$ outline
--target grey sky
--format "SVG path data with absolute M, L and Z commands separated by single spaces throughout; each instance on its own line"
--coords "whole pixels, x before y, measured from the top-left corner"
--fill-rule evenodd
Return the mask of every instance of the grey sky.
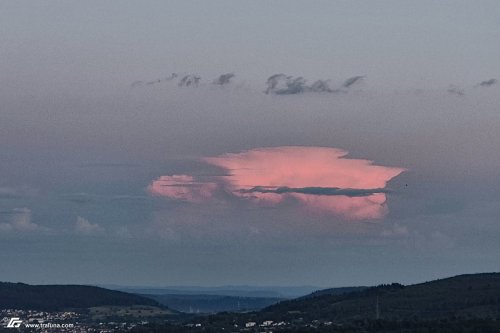
M 495 1 L 365 1 L 280 1 L 266 2 L 244 1 L 150 1 L 132 2 L 0 1 L 0 246 L 1 280 L 41 283 L 103 283 L 136 285 L 309 284 L 333 286 L 399 281 L 414 282 L 458 273 L 499 270 L 500 158 L 500 85 L 481 86 L 477 83 L 500 78 L 500 4 Z M 347 150 L 351 158 L 372 160 L 378 165 L 408 169 L 388 184 L 388 216 L 375 221 L 354 221 L 298 212 L 292 199 L 275 206 L 259 207 L 229 196 L 219 201 L 195 204 L 150 195 L 146 188 L 159 176 L 181 174 L 208 177 L 222 173 L 199 159 L 256 148 L 282 146 L 319 146 Z M 332 90 L 339 87 L 350 77 L 365 76 L 363 81 L 343 92 L 284 95 L 264 95 L 267 77 L 277 73 L 306 78 L 308 84 L 327 79 Z M 199 87 L 179 87 L 175 80 L 131 88 L 132 81 L 146 82 L 169 77 L 174 72 L 201 76 Z M 229 84 L 217 86 L 211 83 L 223 73 L 235 73 Z M 464 94 L 448 93 L 451 84 Z

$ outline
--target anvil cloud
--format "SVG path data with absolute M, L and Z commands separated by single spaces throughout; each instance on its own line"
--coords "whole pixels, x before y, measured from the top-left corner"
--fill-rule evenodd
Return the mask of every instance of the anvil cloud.
M 380 219 L 388 212 L 386 203 L 387 183 L 406 169 L 402 168 L 379 166 L 368 160 L 347 158 L 347 152 L 336 148 L 320 147 L 304 147 L 288 146 L 286 147 L 258 148 L 238 153 L 232 153 L 201 159 L 207 164 L 218 167 L 224 171 L 224 175 L 202 180 L 190 175 L 174 175 L 162 176 L 152 182 L 148 188 L 151 194 L 196 203 L 206 201 L 223 192 L 228 193 L 233 197 L 251 201 L 257 204 L 276 205 L 288 199 L 293 200 L 311 212 L 336 216 L 346 220 Z

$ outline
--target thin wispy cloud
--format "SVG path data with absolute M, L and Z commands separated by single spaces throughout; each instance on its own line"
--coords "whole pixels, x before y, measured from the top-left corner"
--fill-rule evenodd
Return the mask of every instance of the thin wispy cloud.
M 318 80 L 314 82 L 309 88 L 312 92 L 333 92 L 335 91 L 331 89 L 329 85 L 329 80 Z
M 348 88 L 356 84 L 362 82 L 360 81 L 364 80 L 365 76 L 353 76 L 355 77 L 351 77 L 347 79 L 346 79 L 342 85 L 342 87 L 347 88 Z
M 265 93 L 267 94 L 286 95 L 299 94 L 305 92 L 306 88 L 306 80 L 302 77 L 298 77 L 288 76 L 284 74 L 274 74 L 268 78 L 266 82 L 267 86 Z
M 186 175 L 172 175 L 170 176 L 161 176 L 148 187 L 149 192 L 153 194 L 179 200 L 193 202 L 202 202 L 212 197 L 214 192 L 218 187 L 217 183 L 196 181 L 194 176 Z
M 331 80 L 318 79 L 310 82 L 305 78 L 301 76 L 292 76 L 280 73 L 269 76 L 265 82 L 266 88 L 263 93 L 278 95 L 293 95 L 311 92 L 318 93 L 327 93 L 346 92 L 353 86 L 364 80 L 365 76 L 354 76 L 347 79 L 336 88 L 331 88 Z M 170 81 L 177 80 L 177 87 L 197 87 L 209 84 L 220 86 L 230 85 L 236 75 L 232 72 L 228 73 L 223 73 L 211 81 L 203 81 L 200 75 L 192 74 L 184 74 L 172 73 L 172 75 L 166 78 L 147 81 L 138 80 L 132 83 L 130 87 L 150 86 Z
M 200 76 L 191 74 L 190 74 L 183 76 L 178 83 L 178 86 L 181 87 L 191 87 L 191 86 L 195 87 L 199 85 L 201 78 Z
M 158 84 L 177 80 L 177 86 L 182 87 L 197 87 L 203 84 L 201 76 L 194 74 L 184 73 L 172 73 L 170 76 L 163 78 L 147 81 L 138 80 L 133 82 L 130 86 L 134 88 L 146 85 L 146 86 L 150 86 Z M 233 73 L 223 73 L 211 81 L 210 84 L 222 86 L 230 84 L 232 80 L 236 75 Z M 204 83 L 207 84 L 207 82 Z
M 364 79 L 364 76 L 356 76 L 349 78 L 339 87 L 334 89 L 330 87 L 330 80 L 315 80 L 312 84 L 308 84 L 308 80 L 301 76 L 296 77 L 278 73 L 280 74 L 275 74 L 269 77 L 266 82 L 267 88 L 263 91 L 267 94 L 282 95 L 293 95 L 311 92 L 318 93 L 329 93 L 344 92 Z
M 226 85 L 230 83 L 232 78 L 236 77 L 234 73 L 227 73 L 225 74 L 221 74 L 218 78 L 214 79 L 212 83 L 215 85 Z
M 498 80 L 494 78 L 491 78 L 491 79 L 483 81 L 477 84 L 477 86 L 482 87 L 489 87 L 497 84 L 498 82 Z
M 37 195 L 38 194 L 38 190 L 34 188 L 26 186 L 18 186 L 16 187 L 0 187 L 0 199 L 17 199 L 22 198 L 33 197 Z
M 460 96 L 464 96 L 465 94 L 465 93 L 464 89 L 454 85 L 452 85 L 448 87 L 447 91 L 448 93 Z

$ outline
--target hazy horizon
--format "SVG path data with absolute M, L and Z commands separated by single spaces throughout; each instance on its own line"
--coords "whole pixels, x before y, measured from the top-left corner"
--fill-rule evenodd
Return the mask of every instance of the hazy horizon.
M 0 101 L 0 280 L 40 284 L 190 285 L 199 286 L 230 285 L 339 287 L 397 282 L 415 283 L 467 273 L 500 271 L 500 223 L 500 112 L 500 2 L 486 1 L 391 1 L 379 2 L 343 1 L 204 2 L 188 1 L 104 1 L 70 2 L 0 1 Z

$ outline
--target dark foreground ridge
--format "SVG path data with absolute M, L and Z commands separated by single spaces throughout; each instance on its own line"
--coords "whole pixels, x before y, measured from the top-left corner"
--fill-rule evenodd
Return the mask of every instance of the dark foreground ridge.
M 339 294 L 330 290 L 320 291 L 304 297 L 283 301 L 259 311 L 247 313 L 220 313 L 215 315 L 194 317 L 188 322 L 177 324 L 152 325 L 134 328 L 133 332 L 299 332 L 404 332 L 408 333 L 451 332 L 500 332 L 500 273 L 484 273 L 463 275 L 407 286 L 396 283 L 367 288 L 361 288 Z
M 375 319 L 392 320 L 432 320 L 456 318 L 500 318 L 500 273 L 484 273 L 464 275 L 407 286 L 395 283 L 388 285 L 383 285 L 340 295 L 330 294 L 308 297 L 282 302 L 264 309 L 260 312 L 254 314 L 255 318 L 272 318 L 276 320 L 293 320 L 299 318 L 306 320 L 326 320 L 338 322 L 351 322 L 357 320 Z
M 396 283 L 371 287 L 354 287 L 322 290 L 300 298 L 282 301 L 258 311 L 248 312 L 222 312 L 215 314 L 179 313 L 157 305 L 157 301 L 137 295 L 95 287 L 74 285 L 31 286 L 19 283 L 0 283 L 0 319 L 0 332 L 7 330 L 6 325 L 13 318 L 20 318 L 27 329 L 27 324 L 40 319 L 46 321 L 75 324 L 79 332 L 95 330 L 118 333 L 173 332 L 177 333 L 246 332 L 250 333 L 265 332 L 293 332 L 384 333 L 445 333 L 500 332 L 500 272 L 464 275 L 406 286 Z M 35 310 L 56 311 L 72 309 L 82 309 L 69 312 L 37 313 Z M 51 330 L 55 332 L 66 333 L 75 330 Z
M 15 309 L 32 310 L 55 311 L 71 308 L 87 308 L 106 305 L 111 306 L 128 306 L 139 305 L 160 306 L 157 302 L 151 299 L 136 295 L 97 287 L 81 285 L 30 285 L 22 283 L 14 283 L 0 282 L 0 309 Z

